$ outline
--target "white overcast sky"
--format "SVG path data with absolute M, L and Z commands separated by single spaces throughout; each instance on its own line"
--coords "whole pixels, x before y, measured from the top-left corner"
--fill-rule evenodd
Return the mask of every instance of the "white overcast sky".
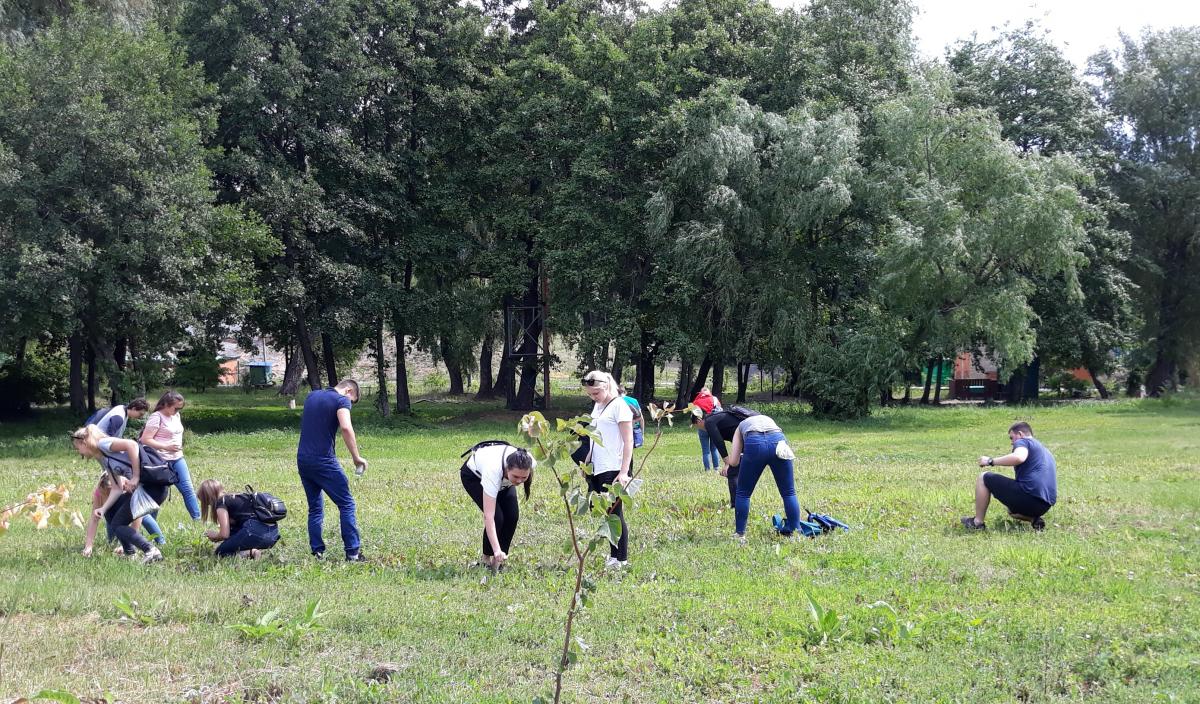
M 941 56 L 946 45 L 976 32 L 981 40 L 991 38 L 1008 23 L 1011 27 L 1019 27 L 1028 19 L 1037 19 L 1050 33 L 1050 38 L 1061 46 L 1069 59 L 1082 69 L 1090 56 L 1103 47 L 1116 47 L 1120 30 L 1137 37 L 1145 26 L 1159 30 L 1177 26 L 1200 25 L 1200 0 L 993 0 L 986 2 L 967 0 L 916 0 L 919 11 L 913 27 L 921 52 L 929 56 Z M 772 0 L 781 5 L 789 0 Z
M 1018 28 L 1028 19 L 1038 19 L 1050 33 L 1050 38 L 1062 47 L 1066 56 L 1082 70 L 1090 56 L 1103 47 L 1117 46 L 1119 31 L 1136 36 L 1146 27 L 1165 29 L 1176 26 L 1200 25 L 1200 0 L 915 0 L 919 10 L 913 29 L 920 51 L 928 57 L 942 57 L 945 46 L 959 39 L 965 39 L 975 32 L 981 40 L 992 38 L 1007 25 Z M 808 4 L 808 0 L 769 0 L 778 7 L 800 7 Z M 669 0 L 647 0 L 652 7 L 662 7 Z

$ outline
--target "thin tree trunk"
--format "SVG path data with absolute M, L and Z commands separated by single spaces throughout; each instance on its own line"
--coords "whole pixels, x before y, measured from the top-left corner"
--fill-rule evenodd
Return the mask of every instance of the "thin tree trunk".
M 920 403 L 923 405 L 927 405 L 929 403 L 932 379 L 934 374 L 934 361 L 932 358 L 927 362 L 925 378 L 924 389 Z
M 295 326 L 295 332 L 303 361 L 306 369 L 308 382 L 312 391 L 321 390 L 321 374 L 312 344 L 312 340 L 303 311 L 297 310 Z
M 633 395 L 644 404 L 656 401 L 655 365 L 656 345 L 651 344 L 650 337 L 644 330 L 641 335 L 641 348 L 637 357 L 635 382 Z
M 749 380 L 751 364 L 747 362 L 745 363 L 738 363 L 737 370 L 737 394 L 735 402 L 741 404 L 746 403 L 746 396 Z
M 376 407 L 382 418 L 390 418 L 391 412 L 388 390 L 387 362 L 384 346 L 384 327 L 382 317 L 378 317 L 375 322 L 375 330 L 373 338 L 374 354 L 376 365 L 376 379 L 378 388 L 376 396 Z
M 1024 381 L 1024 387 L 1023 394 L 1026 402 L 1038 400 L 1040 392 L 1040 357 L 1035 356 L 1031 363 L 1027 367 Z
M 1093 367 L 1089 366 L 1088 365 L 1087 370 L 1092 380 L 1094 385 L 1102 399 L 1110 399 L 1110 393 L 1104 383 L 1100 380 L 1099 376 Z
M 713 362 L 712 358 L 707 352 L 701 362 L 699 369 L 697 370 L 695 378 L 691 385 L 688 398 L 690 400 L 695 398 L 704 386 L 709 372 L 712 368 Z
M 442 360 L 446 367 L 450 385 L 449 390 L 449 394 L 454 395 L 460 395 L 464 394 L 464 384 L 462 367 L 457 358 L 455 350 L 445 335 L 440 336 L 439 344 Z
M 475 401 L 493 398 L 494 394 L 494 382 L 492 366 L 493 360 L 495 336 L 489 331 L 484 337 L 481 345 L 479 361 L 479 371 L 480 377 L 479 388 L 474 397 Z
M 537 383 L 540 372 L 537 357 L 539 342 L 545 322 L 539 314 L 534 321 L 522 320 L 522 336 L 517 350 L 520 357 L 520 381 L 513 403 L 509 405 L 509 410 L 533 410 Z M 532 309 L 540 304 L 538 292 L 538 279 L 533 275 L 528 282 L 523 297 L 524 315 L 531 316 L 535 315 Z M 531 264 L 530 271 L 536 271 L 536 267 Z
M 935 390 L 933 402 L 935 406 L 940 404 L 941 393 L 943 381 L 944 359 L 939 357 L 937 361 L 937 379 L 936 383 L 937 385 Z
M 80 416 L 86 411 L 83 382 L 83 343 L 79 333 L 73 333 L 68 339 L 69 361 L 69 385 L 70 407 L 75 415 Z
M 302 368 L 303 364 L 298 346 L 289 343 L 285 352 L 285 370 L 279 394 L 283 396 L 293 397 L 297 395 L 302 374 Z
M 18 340 L 15 351 L 15 368 L 17 373 L 19 374 L 23 373 L 27 350 L 28 341 L 28 337 L 24 336 Z
M 329 381 L 329 386 L 336 386 L 340 380 L 337 371 L 332 340 L 328 333 L 324 332 L 320 333 L 322 345 L 322 355 Z
M 680 368 L 676 386 L 676 397 L 675 401 L 676 407 L 685 407 L 695 397 L 687 395 L 690 389 L 693 366 L 692 361 L 685 359 L 680 359 Z
M 87 379 L 87 413 L 92 414 L 96 409 L 96 404 L 95 400 L 96 392 L 96 354 L 89 341 L 86 345 L 86 359 L 88 368 Z
M 614 342 L 613 360 L 610 372 L 616 382 L 621 383 L 625 365 L 625 356 L 619 347 Z
M 711 389 L 711 393 L 718 398 L 722 396 L 724 391 L 725 367 L 723 356 L 715 358 L 713 365 L 713 381 Z

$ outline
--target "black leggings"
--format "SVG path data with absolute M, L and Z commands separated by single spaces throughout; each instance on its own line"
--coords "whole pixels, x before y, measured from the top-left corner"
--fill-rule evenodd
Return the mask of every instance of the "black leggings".
M 519 505 L 515 489 L 511 486 L 500 490 L 496 498 L 495 521 L 497 536 L 502 551 L 508 554 L 519 520 Z M 460 471 L 460 476 L 465 490 L 479 508 L 483 511 L 483 491 L 481 480 L 464 464 Z M 493 549 L 485 528 L 483 533 L 482 548 L 484 556 L 493 556 Z
M 613 513 L 620 518 L 621 534 L 615 546 L 610 543 L 610 556 L 625 562 L 628 558 L 628 527 L 623 515 L 623 505 L 619 502 L 616 509 Z M 588 476 L 588 483 L 591 490 L 598 493 L 606 493 L 610 485 L 615 482 L 619 472 L 611 471 L 601 474 Z
M 130 525 L 136 520 L 132 517 L 131 504 L 132 493 L 121 493 L 120 497 L 105 513 L 105 521 L 113 527 L 113 531 L 127 556 L 133 554 L 134 548 L 144 553 L 151 549 L 151 544 Z M 169 485 L 158 485 L 142 484 L 141 486 L 150 497 L 160 505 L 165 502 L 169 493 Z M 121 491 L 114 486 L 113 491 Z

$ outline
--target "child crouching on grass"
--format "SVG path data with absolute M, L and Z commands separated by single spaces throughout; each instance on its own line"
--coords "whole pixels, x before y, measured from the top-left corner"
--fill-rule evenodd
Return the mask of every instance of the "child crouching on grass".
M 261 551 L 273 547 L 280 537 L 277 525 L 260 522 L 255 518 L 252 496 L 245 494 L 230 495 L 225 493 L 222 483 L 212 478 L 201 483 L 197 492 L 203 521 L 208 521 L 211 515 L 219 530 L 205 532 L 205 536 L 211 541 L 221 543 L 216 548 L 216 556 L 223 557 L 233 555 L 254 560 L 261 555 Z

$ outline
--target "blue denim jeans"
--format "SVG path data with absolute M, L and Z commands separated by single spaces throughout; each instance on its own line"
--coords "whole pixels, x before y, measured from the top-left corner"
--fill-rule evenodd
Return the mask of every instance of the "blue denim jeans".
M 764 469 L 769 466 L 783 502 L 786 517 L 785 534 L 790 534 L 799 526 L 800 508 L 796 494 L 793 473 L 793 461 L 777 458 L 775 450 L 777 443 L 786 439 L 782 432 L 767 433 L 748 433 L 743 438 L 743 450 L 739 466 L 737 494 L 735 504 L 735 532 L 740 535 L 745 533 L 750 507 L 750 498 Z
M 698 434 L 702 450 L 702 459 L 705 470 L 719 470 L 721 466 L 721 459 L 718 450 L 712 443 L 708 433 L 704 430 L 699 430 Z
M 178 460 L 168 460 L 168 466 L 176 472 L 178 479 L 176 486 L 183 500 L 186 509 L 193 520 L 198 520 L 200 516 L 200 507 L 185 459 L 181 456 Z
M 258 549 L 269 549 L 277 543 L 280 537 L 277 525 L 263 523 L 255 519 L 247 519 L 240 528 L 216 548 L 216 556 L 223 557 L 234 555 L 241 550 Z
M 336 459 L 322 460 L 298 459 L 298 468 L 308 504 L 308 530 L 311 552 L 323 553 L 326 547 L 322 535 L 324 509 L 322 491 L 339 508 L 341 534 L 347 556 L 359 552 L 361 545 L 356 519 L 356 504 L 350 492 L 347 477 Z

